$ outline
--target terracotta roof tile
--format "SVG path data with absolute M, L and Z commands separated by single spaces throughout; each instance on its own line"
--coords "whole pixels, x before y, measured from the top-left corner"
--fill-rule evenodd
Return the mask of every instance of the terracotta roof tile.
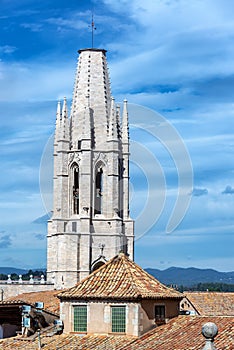
M 152 349 L 161 350 L 198 350 L 203 349 L 205 342 L 205 338 L 202 336 L 201 331 L 203 325 L 208 322 L 214 322 L 218 327 L 218 335 L 216 336 L 214 344 L 218 350 L 234 350 L 234 317 L 225 317 L 180 316 L 171 320 L 165 325 L 156 328 L 145 334 L 130 344 L 125 345 L 121 350 L 154 350 Z
M 76 335 L 58 335 L 50 337 L 42 336 L 41 343 L 43 350 L 53 350 L 57 349 L 72 350 L 116 350 L 121 348 L 135 339 L 134 337 L 122 336 L 102 336 L 88 335 L 83 337 Z M 38 340 L 31 341 L 23 340 L 18 337 L 13 339 L 11 338 L 0 340 L 0 350 L 10 350 L 14 349 L 31 350 L 38 349 Z
M 200 315 L 221 316 L 234 316 L 234 293 L 229 292 L 225 293 L 217 292 L 184 292 L 186 297 Z
M 171 320 L 165 325 L 160 326 L 150 331 L 139 338 L 124 336 L 86 335 L 82 337 L 78 335 L 58 335 L 50 337 L 42 335 L 41 342 L 44 350 L 58 350 L 56 349 L 67 350 L 144 350 L 199 350 L 203 348 L 205 344 L 205 340 L 201 333 L 202 326 L 207 322 L 213 322 L 218 326 L 219 332 L 215 339 L 215 345 L 218 350 L 234 350 L 234 317 L 216 317 L 194 316 L 180 316 Z M 38 349 L 38 340 L 36 339 L 33 341 L 23 340 L 18 337 L 0 340 L 0 350 L 10 350 L 14 349 L 31 350 Z
M 86 278 L 73 287 L 64 291 L 58 295 L 59 298 L 64 299 L 78 298 L 81 299 L 115 299 L 122 300 L 120 299 L 131 300 L 153 298 L 183 298 L 182 294 L 172 289 L 165 286 L 146 272 L 139 266 L 122 253 L 121 253 L 109 261 L 91 274 Z
M 57 299 L 57 295 L 62 291 L 57 291 L 53 290 L 55 291 L 49 291 L 35 292 L 19 294 L 19 295 L 12 297 L 9 298 L 0 303 L 1 304 L 18 304 L 27 303 L 32 305 L 36 302 L 40 301 L 44 303 L 44 308 L 45 310 L 55 314 L 59 314 L 60 303 L 58 297 Z

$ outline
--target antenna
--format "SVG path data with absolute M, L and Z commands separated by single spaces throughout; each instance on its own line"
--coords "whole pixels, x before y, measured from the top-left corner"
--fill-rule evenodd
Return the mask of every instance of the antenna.
M 96 29 L 93 18 L 93 12 L 92 15 L 92 21 L 91 25 L 92 31 L 92 49 L 94 46 L 94 30 L 96 30 Z

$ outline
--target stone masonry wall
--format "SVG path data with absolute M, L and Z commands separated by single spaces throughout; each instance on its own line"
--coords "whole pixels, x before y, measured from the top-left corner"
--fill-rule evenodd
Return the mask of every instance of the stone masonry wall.
M 29 283 L 28 281 L 21 283 L 16 282 L 12 283 L 11 284 L 6 281 L 0 281 L 0 301 L 3 301 L 11 297 L 16 296 L 23 293 L 38 292 L 45 291 L 54 290 L 54 284 L 50 283 L 40 284 L 40 282 L 38 283 Z

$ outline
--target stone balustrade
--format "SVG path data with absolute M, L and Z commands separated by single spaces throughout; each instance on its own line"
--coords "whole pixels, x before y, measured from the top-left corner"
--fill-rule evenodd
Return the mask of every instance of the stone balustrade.
M 44 275 L 41 275 L 39 280 L 38 278 L 36 279 L 32 276 L 34 275 L 30 275 L 30 279 L 28 280 L 22 280 L 22 275 L 19 275 L 19 279 L 17 280 L 13 280 L 11 279 L 11 275 L 8 275 L 8 279 L 6 280 L 0 280 L 0 284 L 44 284 L 46 283 Z

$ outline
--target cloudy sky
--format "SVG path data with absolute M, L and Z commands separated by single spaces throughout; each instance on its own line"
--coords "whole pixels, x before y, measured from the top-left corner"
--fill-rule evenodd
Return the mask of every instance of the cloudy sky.
M 47 175 L 50 186 L 51 153 L 50 140 L 54 127 L 57 101 L 65 96 L 71 101 L 78 49 L 91 46 L 91 12 L 94 11 L 95 29 L 94 46 L 108 50 L 107 57 L 111 76 L 112 92 L 118 102 L 128 98 L 131 129 L 131 207 L 132 217 L 136 219 L 136 261 L 144 267 L 153 267 L 164 269 L 171 266 L 213 268 L 222 271 L 234 270 L 234 72 L 234 2 L 227 0 L 101 0 L 85 1 L 45 0 L 40 2 L 32 0 L 1 0 L 0 27 L 0 98 L 1 118 L 0 138 L 1 150 L 0 195 L 0 266 L 12 266 L 25 268 L 46 266 L 46 224 L 44 218 L 46 210 L 50 210 L 50 201 L 44 179 Z M 183 208 L 180 213 L 177 227 L 169 234 L 167 227 L 178 197 Z M 175 135 L 175 140 L 160 138 L 160 125 L 166 125 L 166 131 Z M 182 203 L 187 204 L 191 202 L 186 214 Z M 193 172 L 193 189 L 188 181 Z M 176 155 L 178 143 L 182 151 Z

